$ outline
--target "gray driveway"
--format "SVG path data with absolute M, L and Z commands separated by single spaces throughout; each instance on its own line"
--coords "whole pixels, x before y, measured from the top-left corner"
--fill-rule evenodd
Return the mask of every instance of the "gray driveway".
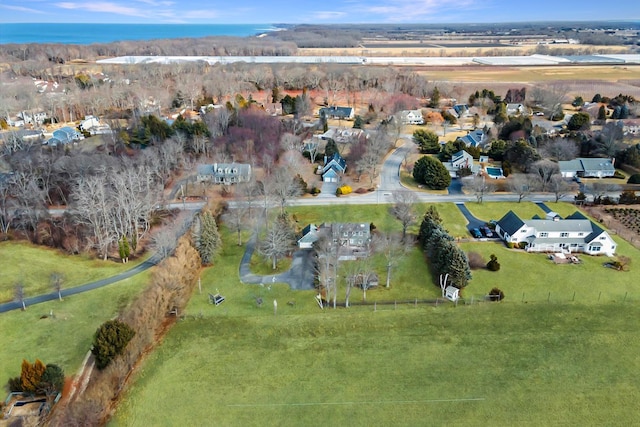
M 485 221 L 476 218 L 467 208 L 464 204 L 460 203 L 456 203 L 456 205 L 463 215 L 464 215 L 468 222 L 467 229 L 470 230 L 474 228 L 478 228 L 485 225 Z
M 250 272 L 250 262 L 257 243 L 257 236 L 254 234 L 246 244 L 245 252 L 242 258 L 239 269 L 240 280 L 246 284 L 259 284 L 286 283 L 294 290 L 310 290 L 314 289 L 315 266 L 314 258 L 314 251 L 311 249 L 302 249 L 294 252 L 291 266 L 288 271 L 274 275 L 257 275 Z

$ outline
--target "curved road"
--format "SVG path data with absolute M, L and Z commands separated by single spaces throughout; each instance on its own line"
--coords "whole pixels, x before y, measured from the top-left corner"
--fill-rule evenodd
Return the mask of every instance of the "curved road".
M 128 278 L 148 269 L 157 264 L 160 260 L 159 255 L 154 254 L 151 258 L 127 271 L 114 276 L 71 288 L 61 290 L 61 296 L 64 297 L 100 288 L 108 285 Z M 27 307 L 31 305 L 58 299 L 57 291 L 52 293 L 40 295 L 28 298 L 25 298 L 24 302 Z M 22 304 L 16 301 L 0 304 L 0 313 L 22 308 Z

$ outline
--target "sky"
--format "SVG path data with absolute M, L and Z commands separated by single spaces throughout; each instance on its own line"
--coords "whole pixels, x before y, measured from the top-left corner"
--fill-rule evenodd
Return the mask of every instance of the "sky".
M 70 23 L 150 23 L 246 24 L 303 23 L 466 23 L 544 21 L 640 20 L 640 0 L 619 0 L 610 6 L 601 0 L 364 0 L 335 0 L 331 1 L 289 0 L 238 0 L 234 1 L 206 0 L 74 0 L 67 1 L 48 0 L 0 0 L 0 23 L 35 22 Z

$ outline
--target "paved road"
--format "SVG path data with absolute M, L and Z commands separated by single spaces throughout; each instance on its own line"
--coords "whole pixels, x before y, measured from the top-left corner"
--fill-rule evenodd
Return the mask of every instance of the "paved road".
M 69 296 L 96 289 L 109 285 L 128 278 L 148 269 L 157 264 L 160 260 L 159 255 L 154 255 L 148 260 L 136 266 L 129 270 L 114 276 L 89 283 L 79 286 L 62 290 L 61 294 L 63 298 Z M 40 295 L 25 299 L 25 305 L 28 306 L 40 303 L 54 300 L 59 298 L 57 292 Z M 0 304 L 0 313 L 22 308 L 22 303 L 15 301 L 11 302 Z

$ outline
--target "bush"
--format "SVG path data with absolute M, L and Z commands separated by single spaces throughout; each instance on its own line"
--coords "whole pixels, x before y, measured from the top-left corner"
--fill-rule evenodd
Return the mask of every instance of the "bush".
M 447 188 L 451 182 L 451 177 L 445 166 L 435 157 L 423 156 L 415 162 L 413 170 L 413 176 L 416 182 L 420 184 L 424 184 L 429 188 L 435 190 L 441 190 Z
M 499 271 L 500 269 L 500 265 L 497 258 L 493 253 L 490 257 L 490 261 L 488 262 L 486 266 L 489 271 Z
M 527 245 L 527 242 L 519 242 L 518 244 L 518 248 L 523 250 L 526 249 Z
M 101 370 L 107 367 L 112 360 L 123 352 L 128 343 L 136 333 L 127 324 L 117 320 L 111 320 L 102 324 L 97 330 L 94 336 L 93 345 L 91 350 L 96 359 L 96 367 Z
M 315 196 L 316 195 L 320 193 L 321 191 L 322 190 L 315 186 L 313 186 L 309 191 L 309 193 Z
M 351 187 L 347 185 L 345 185 L 338 187 L 336 190 L 336 196 L 346 195 L 351 193 L 352 192 L 352 188 Z
M 629 184 L 640 184 L 640 173 L 636 174 L 634 174 L 630 176 L 627 182 Z
M 492 301 L 500 301 L 504 299 L 504 293 L 498 288 L 493 288 L 489 293 L 489 300 Z
M 475 270 L 480 269 L 485 267 L 485 261 L 481 254 L 480 254 L 476 252 L 469 252 L 467 255 L 469 266 L 472 270 Z
M 613 177 L 619 179 L 624 179 L 627 177 L 624 174 L 617 170 L 616 170 Z
M 515 244 L 512 242 L 506 242 L 506 244 L 507 248 L 512 249 L 514 248 Z

